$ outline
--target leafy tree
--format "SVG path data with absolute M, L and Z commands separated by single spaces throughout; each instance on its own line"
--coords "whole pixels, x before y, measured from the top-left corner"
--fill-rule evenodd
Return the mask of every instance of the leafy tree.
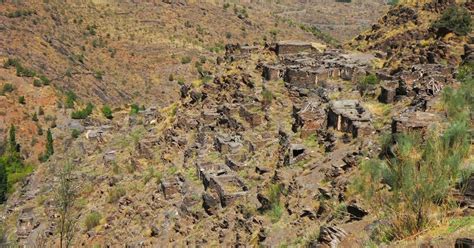
M 456 33 L 458 35 L 466 35 L 471 32 L 472 28 L 472 18 L 470 12 L 466 8 L 453 5 L 445 10 L 442 15 L 440 19 L 433 23 L 433 27 L 438 29 L 445 30 Z

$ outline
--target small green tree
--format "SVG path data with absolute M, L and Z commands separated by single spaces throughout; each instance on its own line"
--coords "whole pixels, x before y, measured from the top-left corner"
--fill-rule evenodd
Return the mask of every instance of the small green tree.
M 442 15 L 440 19 L 433 23 L 432 27 L 439 29 L 444 29 L 457 34 L 458 35 L 466 35 L 471 32 L 472 28 L 472 18 L 470 12 L 466 8 L 453 5 L 445 10 Z

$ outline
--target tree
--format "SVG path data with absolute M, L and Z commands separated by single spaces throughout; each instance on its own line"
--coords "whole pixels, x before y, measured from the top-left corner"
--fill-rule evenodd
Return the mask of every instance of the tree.
M 0 160 L 0 204 L 1 204 L 6 201 L 6 196 L 8 187 L 7 180 L 6 165 L 4 165 Z
M 48 128 L 47 134 L 46 151 L 46 155 L 47 155 L 49 159 L 49 157 L 54 154 L 54 152 L 53 139 L 51 129 Z
M 16 127 L 12 124 L 9 131 L 9 135 L 8 146 L 7 151 L 12 154 L 15 154 L 19 152 L 19 144 L 17 144 L 16 139 Z
M 71 246 L 75 231 L 76 227 L 76 219 L 74 215 L 74 210 L 75 202 L 77 195 L 77 189 L 74 180 L 73 171 L 73 167 L 70 163 L 66 163 L 59 173 L 59 183 L 57 187 L 56 194 L 56 201 L 58 210 L 60 217 L 59 223 L 60 245 L 61 248 L 66 247 L 66 248 Z
M 444 32 L 441 33 L 446 34 L 448 30 L 448 32 L 453 32 L 458 35 L 466 35 L 471 32 L 472 28 L 472 19 L 471 15 L 467 9 L 462 7 L 452 6 L 444 11 L 440 19 L 433 23 L 433 27 L 439 30 Z

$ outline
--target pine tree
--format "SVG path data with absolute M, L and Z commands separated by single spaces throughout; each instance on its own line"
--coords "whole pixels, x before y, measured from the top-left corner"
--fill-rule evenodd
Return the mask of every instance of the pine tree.
M 7 187 L 7 175 L 5 166 L 0 160 L 0 204 L 1 204 L 6 201 Z
M 54 154 L 54 150 L 53 141 L 52 133 L 50 129 L 48 129 L 47 134 L 46 151 L 46 155 L 48 158 L 52 155 Z
M 19 152 L 18 149 L 19 147 L 17 143 L 16 142 L 16 129 L 14 125 L 12 124 L 9 131 L 8 149 L 7 149 L 10 153 L 14 154 L 13 153 Z

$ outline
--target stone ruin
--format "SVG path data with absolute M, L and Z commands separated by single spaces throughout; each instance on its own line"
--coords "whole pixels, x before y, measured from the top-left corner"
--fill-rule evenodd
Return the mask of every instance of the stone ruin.
M 311 44 L 301 43 L 289 43 L 284 42 L 276 44 L 276 53 L 280 58 L 279 62 L 260 65 L 262 69 L 262 75 L 265 80 L 270 81 L 283 79 L 289 88 L 298 89 L 313 89 L 322 83 L 328 80 L 346 80 L 354 82 L 371 71 L 371 61 L 375 58 L 372 56 L 359 54 L 355 53 L 347 54 L 339 50 L 328 50 L 321 53 L 312 48 Z
M 166 200 L 167 199 L 171 199 L 174 195 L 181 194 L 181 190 L 184 182 L 179 178 L 178 177 L 174 177 L 167 180 L 162 180 L 160 184 L 161 189 Z
M 453 68 L 437 64 L 421 64 L 412 66 L 410 70 L 404 70 L 390 76 L 386 76 L 386 79 L 390 79 L 383 82 L 380 87 L 381 89 L 381 93 L 378 100 L 383 103 L 391 103 L 401 96 L 407 96 L 411 97 L 416 96 L 425 98 L 435 96 L 439 94 L 445 86 L 450 84 L 455 80 L 452 76 L 454 71 Z
M 371 114 L 364 109 L 357 100 L 341 100 L 339 101 L 331 101 L 329 106 L 327 120 L 327 124 L 328 128 L 331 127 L 338 131 L 349 133 L 355 138 L 361 135 L 369 135 L 373 133 L 373 128 L 370 122 L 371 120 Z
M 418 111 L 413 112 L 406 112 L 399 115 L 400 116 L 393 117 L 392 122 L 392 133 L 397 133 L 411 131 L 424 131 L 430 126 L 437 123 L 440 123 L 442 120 L 441 116 L 433 113 L 424 112 Z
M 232 175 L 223 175 L 211 177 L 211 181 L 209 187 L 210 188 L 216 191 L 220 199 L 220 202 L 223 208 L 233 203 L 237 199 L 247 194 L 248 188 L 241 179 L 236 176 Z
M 219 135 L 215 137 L 214 144 L 216 150 L 223 154 L 233 153 L 237 153 L 243 148 L 243 144 L 240 136 L 235 136 Z
M 266 64 L 264 65 L 263 66 L 263 70 L 262 75 L 265 80 L 269 81 L 278 80 L 282 78 L 283 68 L 282 66 L 271 64 Z
M 281 41 L 276 44 L 275 50 L 277 54 L 277 55 L 281 56 L 282 55 L 295 54 L 305 52 L 312 52 L 316 49 L 312 46 L 312 44 L 308 42 L 296 41 Z
M 294 121 L 292 128 L 293 132 L 301 131 L 301 138 L 305 138 L 316 132 L 318 130 L 325 126 L 326 120 L 326 113 L 324 109 L 319 102 L 315 100 L 316 101 L 310 101 L 306 102 L 300 106 L 293 106 L 293 113 L 292 113 Z
M 204 163 L 200 162 L 196 164 L 196 168 L 198 177 L 202 182 L 205 189 L 207 189 L 208 188 L 212 177 L 216 176 L 227 175 L 230 173 L 230 169 L 225 165 L 212 163 L 208 162 Z

